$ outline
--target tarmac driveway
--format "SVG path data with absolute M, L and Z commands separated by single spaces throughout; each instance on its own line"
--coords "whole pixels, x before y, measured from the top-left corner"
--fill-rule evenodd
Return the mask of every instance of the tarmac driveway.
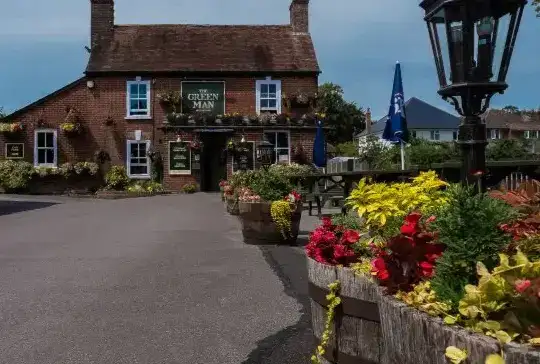
M 0 363 L 12 364 L 81 363 L 133 364 L 137 363 L 226 364 L 293 364 L 308 363 L 312 345 L 306 289 L 305 261 L 300 247 L 248 246 L 242 243 L 238 220 L 225 213 L 218 196 L 213 194 L 194 194 L 120 200 L 106 200 L 32 197 L 22 198 L 0 196 Z M 309 230 L 316 221 L 304 217 L 305 230 Z

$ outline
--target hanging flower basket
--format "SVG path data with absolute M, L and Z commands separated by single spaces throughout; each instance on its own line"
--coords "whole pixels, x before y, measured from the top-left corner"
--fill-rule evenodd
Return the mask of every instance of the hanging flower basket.
M 83 130 L 83 126 L 79 123 L 75 123 L 65 122 L 67 123 L 62 123 L 60 126 L 61 130 L 68 136 L 70 137 L 74 137 L 82 134 Z
M 11 138 L 20 136 L 24 129 L 23 124 L 19 122 L 14 122 L 16 123 L 0 123 L 0 132 L 6 136 L 6 137 Z
M 200 151 L 202 148 L 202 143 L 198 140 L 194 140 L 190 142 L 189 146 L 191 150 L 196 151 Z

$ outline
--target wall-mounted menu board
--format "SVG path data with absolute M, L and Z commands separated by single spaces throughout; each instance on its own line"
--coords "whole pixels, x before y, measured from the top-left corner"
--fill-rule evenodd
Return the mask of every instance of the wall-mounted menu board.
M 6 143 L 5 146 L 5 158 L 8 159 L 23 159 L 24 157 L 24 143 Z
M 169 144 L 169 174 L 174 175 L 187 175 L 191 174 L 191 153 L 189 145 L 189 142 L 175 142 L 171 141 Z
M 251 142 L 241 143 L 237 146 L 236 154 L 233 157 L 233 172 L 239 170 L 253 170 L 255 165 L 254 163 L 255 159 L 255 142 L 249 141 Z

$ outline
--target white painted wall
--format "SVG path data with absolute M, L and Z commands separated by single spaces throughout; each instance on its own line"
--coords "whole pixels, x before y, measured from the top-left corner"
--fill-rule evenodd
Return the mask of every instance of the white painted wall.
M 454 133 L 453 135 L 454 130 L 439 130 L 439 137 L 438 141 L 453 141 L 454 139 Z M 410 133 L 416 132 L 416 137 L 418 138 L 422 138 L 428 140 L 432 140 L 431 138 L 432 130 L 410 130 Z M 455 131 L 457 132 L 457 128 Z

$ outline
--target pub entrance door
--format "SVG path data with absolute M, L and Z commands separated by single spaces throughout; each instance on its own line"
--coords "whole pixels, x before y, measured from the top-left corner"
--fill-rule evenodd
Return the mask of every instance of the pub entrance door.
M 201 156 L 201 181 L 200 190 L 204 192 L 219 192 L 219 181 L 227 178 L 227 159 L 223 152 L 226 146 L 227 138 L 229 137 L 228 133 L 216 132 L 202 132 L 200 133 L 203 146 Z

